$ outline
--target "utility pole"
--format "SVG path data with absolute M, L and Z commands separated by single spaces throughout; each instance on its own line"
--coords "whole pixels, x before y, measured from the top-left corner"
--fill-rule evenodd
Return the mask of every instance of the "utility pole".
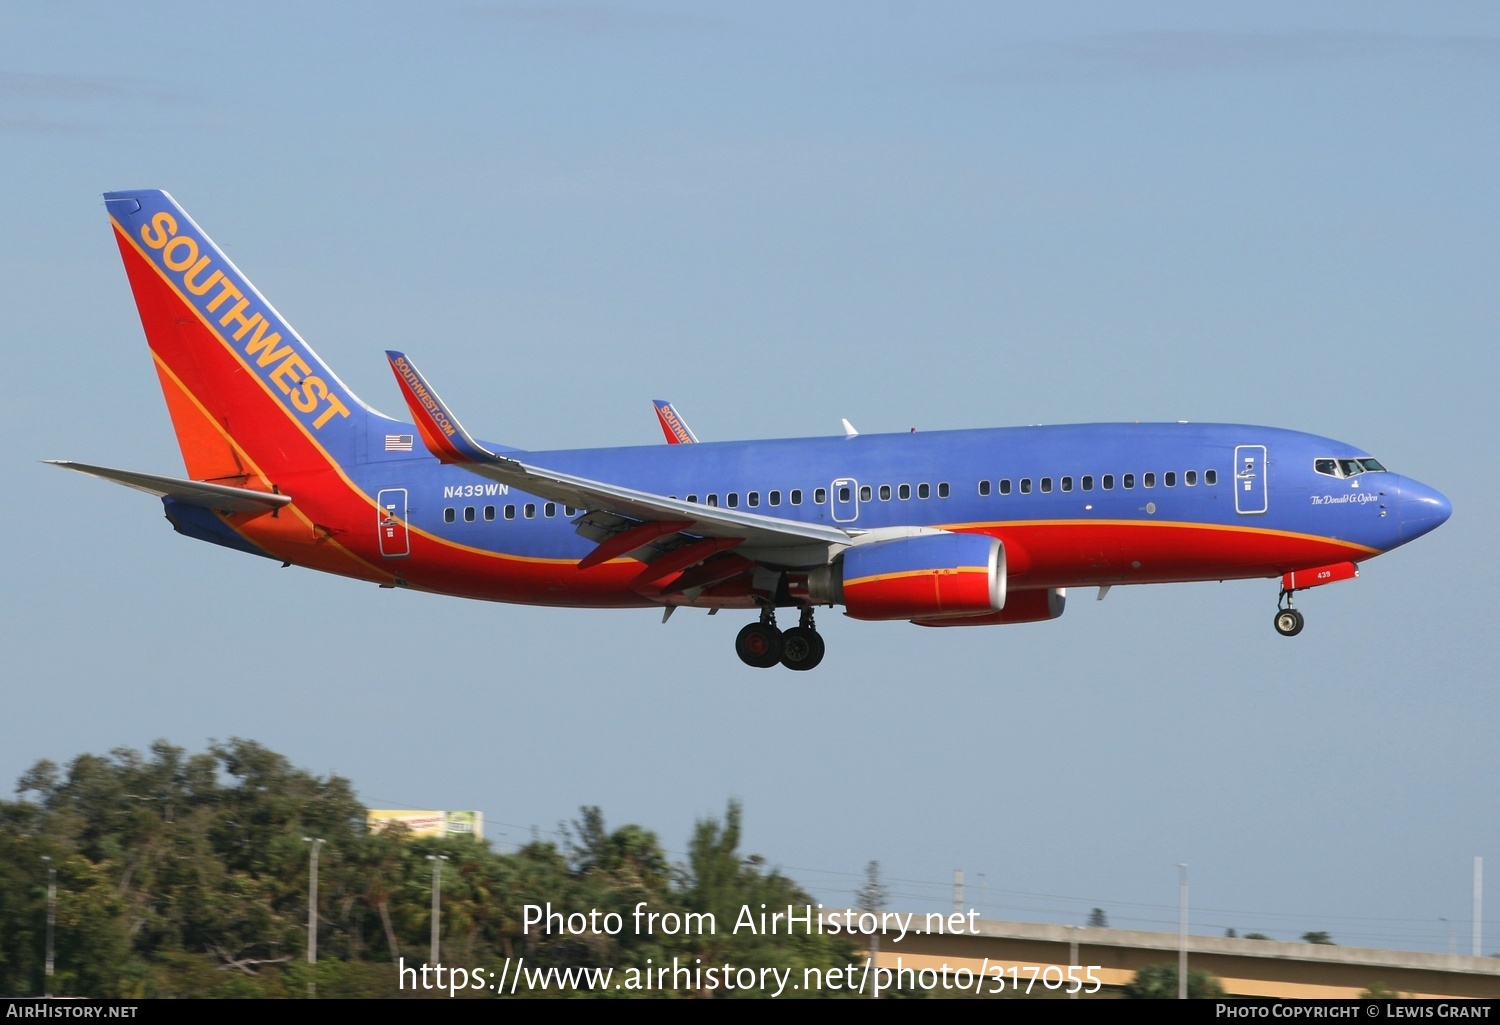
M 1472 927 L 1472 954 L 1476 957 L 1481 956 L 1482 924 L 1482 857 L 1475 855 L 1474 863 Z
M 1187 1000 L 1188 986 L 1187 935 L 1188 923 L 1188 890 L 1187 863 L 1178 863 L 1179 873 L 1179 910 L 1180 914 L 1179 929 L 1178 990 L 1178 1000 Z
M 48 864 L 48 897 L 45 942 L 45 976 L 44 995 L 49 999 L 52 995 L 52 982 L 54 974 L 54 951 L 56 908 L 56 869 L 51 864 L 51 856 L 42 856 L 42 860 Z
M 318 863 L 320 846 L 326 841 L 322 838 L 302 837 L 303 841 L 310 843 L 309 891 L 307 962 L 310 967 L 315 967 L 317 960 L 318 877 Z M 316 983 L 315 975 L 309 979 L 309 996 L 316 996 Z
M 434 968 L 439 964 L 440 942 L 440 914 L 441 870 L 442 862 L 448 860 L 448 856 L 436 855 L 427 855 L 428 860 L 433 862 L 432 900 L 430 946 L 430 955 L 429 962 Z

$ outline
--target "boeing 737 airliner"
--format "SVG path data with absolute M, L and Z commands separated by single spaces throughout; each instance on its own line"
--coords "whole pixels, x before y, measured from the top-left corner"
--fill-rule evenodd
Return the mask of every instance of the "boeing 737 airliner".
M 380 584 L 494 601 L 586 608 L 660 606 L 759 611 L 737 636 L 736 652 L 750 666 L 811 670 L 824 656 L 813 609 L 841 605 L 849 617 L 947 627 L 1034 622 L 1061 616 L 1068 588 L 1240 578 L 1281 578 L 1275 628 L 1289 637 L 1303 629 L 1293 592 L 1357 576 L 1357 564 L 1419 537 L 1447 520 L 1451 505 L 1438 491 L 1394 473 L 1358 447 L 1293 431 L 1245 425 L 1099 424 L 877 435 L 536 452 L 475 441 L 405 354 L 387 353 L 412 420 L 394 420 L 361 403 L 166 192 L 146 190 L 105 194 L 107 208 L 185 462 L 186 479 L 66 462 L 60 464 L 157 495 L 179 533 L 250 553 Z M 694 441 L 674 413 L 664 415 L 670 440 Z M 778 630 L 777 610 L 795 610 L 799 624 Z

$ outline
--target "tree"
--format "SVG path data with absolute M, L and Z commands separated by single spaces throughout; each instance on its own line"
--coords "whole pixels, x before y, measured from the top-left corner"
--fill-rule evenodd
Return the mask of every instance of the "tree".
M 1102 908 L 1094 907 L 1089 914 L 1087 922 L 1087 927 L 1108 928 L 1108 920 L 1105 912 Z
M 1309 944 L 1328 945 L 1336 945 L 1331 938 L 1329 933 L 1325 931 L 1311 931 L 1304 933 L 1301 937 L 1302 941 Z
M 1123 991 L 1124 997 L 1136 999 L 1176 999 L 1178 995 L 1178 971 L 1176 965 L 1152 965 L 1140 970 Z M 1224 997 L 1223 988 L 1215 977 L 1204 971 L 1189 969 L 1187 994 L 1190 999 L 1202 999 Z

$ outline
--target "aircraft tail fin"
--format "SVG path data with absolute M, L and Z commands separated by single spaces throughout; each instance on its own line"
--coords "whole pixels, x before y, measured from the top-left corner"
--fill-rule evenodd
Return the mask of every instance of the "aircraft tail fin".
M 660 425 L 668 444 L 686 444 L 695 443 L 699 440 L 670 402 L 658 399 L 652 401 Z
M 169 195 L 158 189 L 105 193 L 105 201 L 190 478 L 200 481 L 223 481 L 267 488 L 284 475 L 362 459 L 373 422 L 390 423 L 363 404 Z

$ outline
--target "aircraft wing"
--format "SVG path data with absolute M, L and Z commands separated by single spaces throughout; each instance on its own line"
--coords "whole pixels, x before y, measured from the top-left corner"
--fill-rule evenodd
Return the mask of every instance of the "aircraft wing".
M 228 512 L 268 511 L 292 502 L 291 496 L 228 486 L 98 466 L 63 460 L 47 460 L 51 464 L 91 475 L 187 505 Z
M 617 485 L 558 472 L 490 452 L 469 435 L 403 353 L 387 351 L 388 358 L 427 449 L 441 461 L 536 496 L 588 510 L 599 510 L 645 522 L 674 523 L 678 531 L 705 538 L 741 539 L 748 548 L 784 548 L 814 545 L 847 547 L 854 542 L 851 533 L 836 528 L 698 504 Z

